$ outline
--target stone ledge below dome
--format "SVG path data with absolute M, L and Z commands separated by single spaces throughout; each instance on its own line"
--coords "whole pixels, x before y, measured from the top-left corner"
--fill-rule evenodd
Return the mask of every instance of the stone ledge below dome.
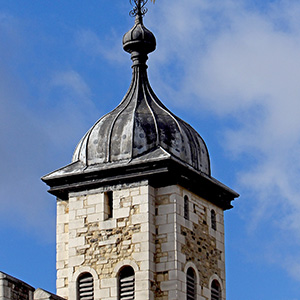
M 232 208 L 231 201 L 239 195 L 234 191 L 214 178 L 196 170 L 159 148 L 154 151 L 147 154 L 147 157 L 143 156 L 131 161 L 99 165 L 95 165 L 87 167 L 81 162 L 75 162 L 43 177 L 42 180 L 50 186 L 49 192 L 61 199 L 67 200 L 70 192 L 76 192 L 89 189 L 125 183 L 131 183 L 144 180 L 147 180 L 152 187 L 160 187 L 175 184 L 181 185 L 207 200 L 215 204 L 225 210 Z

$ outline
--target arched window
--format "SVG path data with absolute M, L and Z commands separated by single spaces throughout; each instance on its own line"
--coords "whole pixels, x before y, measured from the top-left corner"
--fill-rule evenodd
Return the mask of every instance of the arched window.
M 78 296 L 78 300 L 94 300 L 94 287 L 93 276 L 89 273 L 82 273 L 78 278 L 77 284 Z
M 189 267 L 187 271 L 186 280 L 186 295 L 187 295 L 186 299 L 189 300 L 195 300 L 196 298 L 196 275 L 194 269 L 191 267 Z
M 219 282 L 217 280 L 213 280 L 211 286 L 211 300 L 221 300 L 221 288 Z
M 118 300 L 131 300 L 135 299 L 135 276 L 133 268 L 129 266 L 126 266 L 120 271 L 119 276 L 119 289 L 118 294 L 119 292 Z
M 184 196 L 184 218 L 188 220 L 189 220 L 189 200 L 188 196 Z
M 212 229 L 216 230 L 217 229 L 216 218 L 216 214 L 214 210 L 212 208 L 211 213 L 211 225 Z

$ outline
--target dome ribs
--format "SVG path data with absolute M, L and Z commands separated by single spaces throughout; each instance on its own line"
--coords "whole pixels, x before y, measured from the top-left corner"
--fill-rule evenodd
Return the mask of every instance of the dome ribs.
M 147 77 L 146 72 L 143 68 L 135 68 L 138 75 L 139 80 L 138 89 L 138 94 L 136 106 L 134 114 L 133 143 L 133 157 L 136 157 L 151 150 L 152 149 L 157 147 L 158 135 L 157 125 L 154 114 L 148 102 L 149 101 L 147 92 L 145 89 L 145 81 Z
M 156 41 L 153 33 L 144 26 L 141 18 L 138 18 L 132 28 L 123 36 L 123 46 L 124 50 L 130 53 L 133 62 L 132 69 L 132 78 L 130 86 L 125 96 L 120 104 L 113 110 L 95 123 L 93 127 L 88 131 L 77 147 L 74 154 L 73 159 L 82 161 L 86 166 L 93 165 L 111 163 L 129 163 L 134 159 L 146 155 L 160 147 L 171 156 L 192 167 L 196 170 L 210 175 L 209 155 L 205 143 L 198 133 L 189 125 L 171 112 L 158 98 L 152 89 L 148 80 L 146 63 L 149 53 L 155 50 L 156 46 Z
M 157 121 L 156 121 L 154 112 L 149 103 L 151 103 L 152 100 L 153 102 L 153 97 L 152 99 L 150 92 L 149 94 L 148 84 L 145 84 L 143 87 L 143 90 L 146 101 L 147 106 L 149 109 L 149 110 L 151 113 L 153 120 L 155 128 L 156 138 L 156 145 L 157 147 L 160 143 L 158 127 Z M 147 83 L 147 77 L 145 78 L 146 82 Z M 150 96 L 150 100 L 149 98 Z
M 160 146 L 161 146 L 176 156 L 178 156 L 182 159 L 182 153 L 184 145 L 187 145 L 184 131 L 182 129 L 180 124 L 181 120 L 178 118 L 164 106 L 161 102 L 157 97 L 151 88 L 151 87 L 147 81 L 146 87 L 147 85 L 148 92 L 151 97 L 152 101 L 153 104 L 160 110 L 164 112 L 165 116 L 166 117 L 170 120 L 165 122 L 171 127 L 171 123 L 177 127 L 177 130 L 173 130 L 173 132 L 178 133 L 172 136 L 172 133 L 169 140 L 164 140 L 163 142 L 167 145 L 167 149 L 166 148 L 162 143 L 162 141 L 160 141 Z M 161 114 L 157 113 L 156 112 L 157 117 L 161 116 Z M 161 127 L 159 130 L 162 131 Z M 165 126 L 163 127 L 167 127 L 169 126 Z M 155 111 L 154 107 L 153 110 Z M 169 121 L 172 120 L 171 122 Z
M 120 121 L 125 119 L 126 115 L 134 114 L 131 109 L 127 114 L 126 112 L 130 107 L 134 106 L 134 100 L 136 97 L 137 90 L 136 86 L 138 85 L 138 79 L 134 75 L 132 81 L 130 88 L 130 93 L 129 91 L 123 101 L 126 104 L 123 109 L 119 112 L 110 128 L 109 133 L 109 140 L 108 138 L 109 146 L 109 150 L 108 161 L 110 162 L 116 160 L 121 160 L 121 156 L 117 153 L 122 154 L 121 148 L 127 148 L 124 144 L 130 137 L 132 131 L 126 132 L 126 126 L 131 127 L 128 122 Z M 131 151 L 127 151 L 123 152 L 123 158 L 130 158 L 131 154 Z M 119 133 L 122 132 L 122 134 Z

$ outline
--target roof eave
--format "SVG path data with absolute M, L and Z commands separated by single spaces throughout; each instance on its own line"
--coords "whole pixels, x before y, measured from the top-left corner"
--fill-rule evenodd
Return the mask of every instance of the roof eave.
M 168 186 L 166 185 L 178 184 L 188 189 L 196 194 L 220 207 L 224 210 L 232 208 L 231 202 L 240 195 L 214 178 L 196 170 L 172 156 L 166 154 L 154 160 L 142 160 L 137 164 L 130 163 L 112 164 L 107 166 L 103 165 L 97 165 L 87 168 L 80 164 L 80 169 L 65 174 L 62 170 L 74 167 L 78 167 L 79 163 L 73 163 L 47 175 L 42 178 L 45 183 L 50 186 L 49 192 L 59 198 L 67 200 L 70 192 L 86 190 L 100 187 L 125 183 L 130 183 L 138 181 L 147 180 L 149 184 L 155 187 Z

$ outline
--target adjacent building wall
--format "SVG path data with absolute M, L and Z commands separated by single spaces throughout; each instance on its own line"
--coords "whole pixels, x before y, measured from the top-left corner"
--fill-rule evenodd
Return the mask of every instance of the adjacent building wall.
M 64 300 L 64 299 L 56 295 L 46 291 L 40 288 L 39 288 L 34 291 L 34 300 Z
M 0 300 L 33 300 L 33 293 L 35 289 L 31 286 L 20 280 L 13 277 L 2 272 L 0 272 Z

